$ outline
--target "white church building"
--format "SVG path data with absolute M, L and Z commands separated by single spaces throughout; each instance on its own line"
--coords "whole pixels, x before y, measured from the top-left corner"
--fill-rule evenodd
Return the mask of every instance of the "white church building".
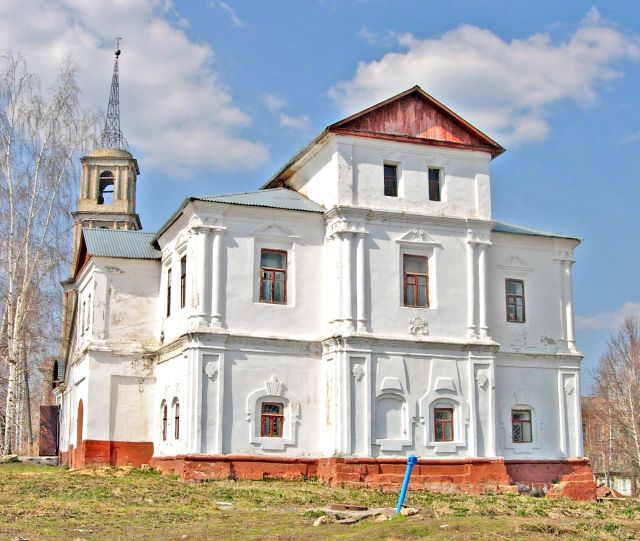
M 596 488 L 582 446 L 579 376 L 581 356 L 575 345 L 571 274 L 577 238 L 496 221 L 491 208 L 490 162 L 505 149 L 416 86 L 326 128 L 256 192 L 186 198 L 157 232 L 143 232 L 136 210 L 137 161 L 117 140 L 81 159 L 82 168 L 73 274 L 65 284 L 65 320 L 61 358 L 57 361 L 54 394 L 60 408 L 58 449 L 63 462 L 75 467 L 145 463 L 186 478 L 312 478 L 334 484 L 388 486 L 400 482 L 408 454 L 420 456 L 412 481 L 416 487 L 466 491 L 515 491 L 517 486 L 545 485 L 550 494 L 589 498 Z

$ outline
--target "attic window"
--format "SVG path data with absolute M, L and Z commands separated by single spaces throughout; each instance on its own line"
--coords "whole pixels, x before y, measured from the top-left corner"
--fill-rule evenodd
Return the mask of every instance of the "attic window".
M 440 169 L 434 168 L 429 168 L 428 174 L 429 176 L 429 201 L 441 201 L 441 174 Z
M 101 205 L 109 205 L 113 204 L 114 194 L 114 189 L 115 177 L 111 171 L 103 171 L 100 175 L 99 187 L 98 204 Z
M 388 164 L 384 164 L 384 195 L 391 197 L 398 197 L 398 188 L 397 169 L 397 165 Z

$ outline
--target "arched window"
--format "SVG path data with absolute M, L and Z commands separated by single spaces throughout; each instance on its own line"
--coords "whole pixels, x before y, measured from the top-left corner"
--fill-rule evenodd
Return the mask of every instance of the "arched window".
M 103 171 L 100 175 L 99 184 L 98 205 L 109 205 L 113 204 L 114 195 L 114 191 L 115 177 L 111 171 Z
M 166 402 L 163 400 L 161 404 L 162 424 L 162 441 L 166 441 L 167 437 L 168 415 L 168 408 Z
M 174 417 L 174 437 L 176 440 L 179 439 L 180 427 L 180 408 L 179 401 L 175 397 L 173 401 Z

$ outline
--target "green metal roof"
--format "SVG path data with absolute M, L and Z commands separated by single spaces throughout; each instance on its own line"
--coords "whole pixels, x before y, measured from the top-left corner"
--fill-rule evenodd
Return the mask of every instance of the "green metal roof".
M 293 190 L 282 188 L 273 188 L 249 192 L 226 194 L 214 196 L 196 197 L 194 199 L 198 200 L 239 205 L 255 206 L 322 213 L 326 210 L 322 206 L 310 200 L 303 195 Z
M 579 241 L 582 240 L 580 238 L 545 231 L 516 225 L 503 222 L 496 222 L 493 228 L 493 232 L 532 236 L 536 236 L 552 238 L 560 238 Z
M 88 228 L 83 228 L 82 231 L 87 248 L 88 253 L 94 256 L 135 259 L 161 259 L 161 253 L 152 245 L 155 233 L 149 232 Z

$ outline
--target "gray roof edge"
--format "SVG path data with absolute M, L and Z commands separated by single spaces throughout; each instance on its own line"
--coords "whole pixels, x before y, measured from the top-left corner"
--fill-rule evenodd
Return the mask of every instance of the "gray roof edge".
M 198 198 L 192 197 L 186 197 L 180 205 L 155 234 L 152 240 L 152 244 L 157 244 L 158 240 L 166 231 L 177 219 L 188 204 L 189 203 L 197 199 Z
M 155 233 L 151 232 L 132 230 L 120 230 L 89 228 L 82 228 L 82 234 L 87 247 L 87 251 L 94 257 L 104 257 L 121 259 L 150 260 L 161 259 L 161 254 L 155 247 L 153 243 Z M 126 238 L 128 242 L 123 242 Z
M 502 221 L 496 220 L 492 230 L 494 232 L 508 234 L 513 234 L 527 236 L 536 236 L 550 238 L 557 238 L 582 242 L 581 238 L 573 236 L 531 228 Z
M 298 191 L 282 187 L 275 187 L 273 188 L 263 189 L 247 192 L 242 192 L 209 196 L 202 196 L 194 197 L 195 200 L 213 203 L 240 205 L 296 211 L 323 213 L 327 210 L 323 206 L 317 203 Z M 291 201 L 298 201 L 308 207 L 306 208 L 296 208 L 293 203 L 285 207 L 286 203 L 276 200 L 268 201 L 266 197 L 264 201 L 243 201 L 242 196 L 257 197 L 264 195 L 274 194 L 275 193 L 282 193 L 293 194 Z

